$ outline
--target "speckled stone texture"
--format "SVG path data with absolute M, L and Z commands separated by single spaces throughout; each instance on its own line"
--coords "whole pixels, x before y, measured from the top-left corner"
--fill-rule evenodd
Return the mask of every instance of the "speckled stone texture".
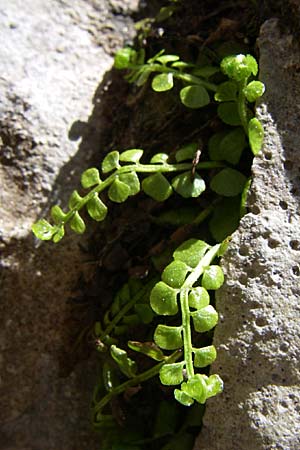
M 58 246 L 36 243 L 30 230 L 32 224 L 59 198 L 66 204 L 66 197 L 78 182 L 79 173 L 90 164 L 90 155 L 99 153 L 101 130 L 108 125 L 101 117 L 101 102 L 99 92 L 104 88 L 106 72 L 111 71 L 113 51 L 133 35 L 131 15 L 138 6 L 138 0 L 117 1 L 113 0 L 0 0 L 0 7 L 0 194 L 0 403 L 0 450 L 89 450 L 100 448 L 89 422 L 89 408 L 91 393 L 96 377 L 95 365 L 92 359 L 78 361 L 72 352 L 75 336 L 80 330 L 80 325 L 72 323 L 71 307 L 66 301 L 75 288 L 79 277 L 89 269 L 87 264 L 88 254 L 82 250 L 86 242 L 84 237 L 79 240 L 75 237 L 67 238 Z M 77 141 L 84 133 L 89 135 L 84 146 Z M 99 116 L 94 117 L 95 107 Z
M 280 29 L 277 19 L 271 19 L 262 26 L 259 42 L 260 58 L 260 78 L 266 85 L 266 92 L 257 113 L 265 127 L 265 140 L 262 152 L 254 159 L 252 188 L 249 198 L 249 213 L 242 219 L 239 229 L 234 234 L 228 250 L 222 261 L 227 280 L 217 294 L 217 308 L 220 313 L 220 322 L 215 331 L 214 342 L 218 350 L 218 358 L 212 369 L 212 373 L 220 373 L 225 383 L 224 393 L 208 402 L 203 427 L 195 448 L 199 450 L 298 450 L 300 446 L 300 221 L 299 213 L 300 176 L 300 54 L 299 41 Z

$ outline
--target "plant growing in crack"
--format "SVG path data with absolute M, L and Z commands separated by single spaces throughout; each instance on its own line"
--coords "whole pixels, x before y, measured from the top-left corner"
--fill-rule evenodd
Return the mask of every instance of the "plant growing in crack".
M 223 272 L 218 265 L 212 264 L 216 257 L 220 257 L 225 248 L 223 244 L 209 245 L 203 241 L 195 239 L 190 239 L 179 246 L 173 254 L 173 260 L 164 270 L 159 281 L 153 287 L 150 294 L 150 304 L 154 312 L 159 315 L 168 316 L 176 315 L 181 324 L 176 326 L 163 324 L 157 324 L 154 333 L 154 342 L 143 343 L 129 340 L 128 345 L 130 349 L 143 354 L 160 362 L 145 372 L 137 374 L 137 365 L 134 360 L 128 357 L 127 352 L 112 344 L 110 348 L 110 353 L 120 370 L 129 380 L 116 386 L 109 385 L 107 394 L 103 398 L 98 399 L 98 387 L 96 388 L 93 403 L 93 411 L 94 423 L 99 426 L 108 420 L 108 416 L 103 414 L 103 410 L 112 398 L 128 389 L 150 379 L 158 374 L 163 385 L 180 386 L 174 390 L 175 399 L 185 406 L 190 406 L 196 401 L 202 405 L 209 398 L 221 392 L 223 388 L 223 382 L 218 375 L 208 376 L 204 374 L 195 373 L 195 369 L 207 367 L 216 359 L 216 348 L 212 345 L 200 348 L 193 347 L 191 320 L 196 332 L 204 333 L 214 328 L 218 320 L 218 313 L 210 303 L 209 290 L 216 290 L 220 288 L 224 280 Z M 132 301 L 126 305 L 133 306 L 135 296 Z M 163 351 L 173 351 L 168 355 Z M 107 379 L 107 370 L 103 376 Z M 102 332 L 102 339 L 106 334 Z
M 157 273 L 144 282 L 130 279 L 120 290 L 102 318 L 97 320 L 93 329 L 97 350 L 104 356 L 101 376 L 95 388 L 92 403 L 92 420 L 96 428 L 111 427 L 115 421 L 107 406 L 118 396 L 158 376 L 162 386 L 175 386 L 173 396 L 182 406 L 200 405 L 223 390 L 223 382 L 217 374 L 209 375 L 198 371 L 210 365 L 216 359 L 216 348 L 212 345 L 193 344 L 196 333 L 208 333 L 218 323 L 218 314 L 211 302 L 209 292 L 220 288 L 224 279 L 222 271 L 216 261 L 224 252 L 227 237 L 235 230 L 240 219 L 246 211 L 246 199 L 250 181 L 240 168 L 244 152 L 249 146 L 254 156 L 259 152 L 263 141 L 263 128 L 250 107 L 264 92 L 264 84 L 254 79 L 258 71 L 257 63 L 253 56 L 240 54 L 226 56 L 219 66 L 213 65 L 200 66 L 182 61 L 177 55 L 167 55 L 163 50 L 146 61 L 144 51 L 126 48 L 119 51 L 115 58 L 115 68 L 127 70 L 126 80 L 139 86 L 145 85 L 152 76 L 151 87 L 155 92 L 166 92 L 173 88 L 176 81 L 182 84 L 179 95 L 181 101 L 186 107 L 194 109 L 203 108 L 214 101 L 222 129 L 208 138 L 204 152 L 195 141 L 183 146 L 173 153 L 155 153 L 148 164 L 143 162 L 144 154 L 143 149 L 131 149 L 121 152 L 115 150 L 108 153 L 101 162 L 101 170 L 94 167 L 85 170 L 81 175 L 82 194 L 75 190 L 70 197 L 66 213 L 57 205 L 51 209 L 52 224 L 43 218 L 35 223 L 32 229 L 37 238 L 57 243 L 63 238 L 67 223 L 74 232 L 81 234 L 87 229 L 81 213 L 85 208 L 91 219 L 101 223 L 106 218 L 110 202 L 123 203 L 130 197 L 142 192 L 158 202 L 165 202 L 174 193 L 185 199 L 207 195 L 205 207 L 193 217 L 192 222 L 198 225 L 208 218 L 210 235 L 217 244 L 211 245 L 199 239 L 188 239 L 173 252 L 173 261 L 166 265 L 158 282 Z M 154 339 L 143 342 L 127 338 L 128 330 L 140 324 L 147 328 Z M 157 362 L 145 370 L 138 372 L 140 354 Z M 129 438 L 131 449 L 139 449 L 146 441 Z M 179 441 L 184 449 L 189 436 L 179 434 Z M 173 214 L 167 213 L 156 221 L 161 223 Z M 215 83 L 214 78 L 216 74 L 222 83 Z M 159 316 L 163 316 L 163 323 L 158 323 Z M 104 450 L 112 448 L 108 442 Z M 124 338 L 128 347 L 124 350 Z M 174 449 L 167 445 L 164 450 Z
M 99 170 L 95 168 L 88 169 L 81 175 L 81 184 L 84 189 L 92 188 L 90 192 L 83 197 L 75 190 L 69 200 L 69 211 L 65 214 L 57 204 L 51 210 L 51 216 L 55 224 L 53 225 L 43 219 L 33 225 L 32 230 L 39 239 L 46 240 L 53 240 L 56 244 L 65 234 L 65 224 L 69 223 L 72 230 L 80 234 L 85 231 L 85 224 L 78 212 L 85 206 L 90 217 L 97 221 L 101 221 L 105 219 L 108 209 L 98 195 L 108 187 L 108 197 L 112 202 L 121 203 L 127 200 L 129 196 L 135 195 L 142 189 L 147 195 L 160 202 L 167 200 L 175 190 L 182 197 L 198 197 L 205 189 L 205 183 L 203 179 L 197 172 L 191 178 L 191 171 L 193 167 L 192 161 L 181 162 L 193 158 L 193 146 L 177 151 L 176 164 L 167 163 L 168 155 L 163 153 L 154 155 L 149 164 L 141 164 L 140 160 L 144 151 L 140 149 L 131 149 L 119 154 L 119 151 L 113 151 L 106 155 L 102 163 L 102 174 L 113 173 L 102 181 L 100 178 Z M 196 169 L 204 170 L 222 167 L 224 163 L 208 161 L 197 164 Z M 180 172 L 170 183 L 163 174 Z M 151 174 L 140 183 L 137 173 Z

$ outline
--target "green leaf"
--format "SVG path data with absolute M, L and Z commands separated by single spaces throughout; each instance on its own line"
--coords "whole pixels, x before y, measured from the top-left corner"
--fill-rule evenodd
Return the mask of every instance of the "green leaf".
M 239 161 L 243 150 L 247 145 L 244 129 L 238 128 L 228 132 L 223 132 L 217 133 L 210 138 L 208 145 L 210 158 L 217 161 L 221 160 L 225 160 L 233 164 L 237 164 Z
M 114 59 L 114 67 L 117 69 L 124 69 L 128 68 L 131 64 L 135 62 L 137 55 L 136 51 L 131 48 L 127 47 L 126 47 L 117 51 L 117 52 Z
M 103 330 L 101 324 L 101 322 L 97 321 L 99 322 L 95 322 L 94 328 L 94 332 L 96 336 L 97 337 L 98 337 L 102 334 Z
M 239 127 L 239 128 L 233 130 L 226 134 L 223 138 L 220 143 L 219 150 L 221 159 L 227 161 L 232 164 L 238 164 L 241 156 L 242 152 L 247 145 L 245 133 L 243 129 Z
M 166 163 L 169 157 L 169 155 L 165 153 L 160 153 L 156 154 L 151 158 L 150 163 Z
M 221 154 L 220 149 L 220 145 L 223 139 L 227 134 L 226 130 L 225 132 L 223 131 L 224 132 L 219 132 L 215 134 L 213 134 L 208 143 L 208 148 L 210 159 L 215 161 L 219 161 L 223 159 L 223 154 Z
M 139 65 L 143 65 L 145 62 L 145 50 L 144 48 L 140 48 L 137 52 L 137 55 L 135 63 Z
M 138 315 L 136 314 L 128 314 L 130 315 L 125 315 L 123 318 L 123 322 L 124 324 L 129 326 L 132 327 L 136 326 L 140 324 L 140 320 Z
M 191 144 L 186 145 L 178 150 L 179 151 L 176 151 L 175 157 L 177 162 L 181 162 L 187 160 L 193 160 L 195 156 L 195 154 L 198 148 L 198 144 L 196 143 L 189 143 Z
M 198 213 L 196 208 L 187 206 L 188 207 L 182 207 L 174 209 L 165 210 L 157 217 L 153 217 L 154 222 L 160 225 L 172 225 L 178 227 L 182 225 L 189 224 L 195 219 Z
M 128 326 L 126 325 L 122 325 L 118 326 L 115 326 L 114 329 L 114 333 L 116 336 L 120 336 L 126 333 L 128 333 Z
M 262 147 L 264 135 L 264 130 L 262 125 L 260 121 L 256 118 L 252 118 L 249 122 L 248 128 L 249 140 L 251 149 L 254 155 L 258 154 Z
M 54 233 L 55 233 L 56 227 L 52 226 L 49 222 L 44 219 L 40 219 L 40 220 L 33 224 L 32 226 L 32 230 L 34 234 L 38 239 L 43 240 L 51 240 Z
M 214 97 L 216 101 L 222 102 L 231 101 L 236 101 L 237 99 L 237 95 L 238 87 L 236 83 L 231 81 L 227 81 L 218 85 L 217 90 Z
M 245 87 L 243 91 L 246 97 L 249 102 L 254 102 L 265 93 L 265 86 L 262 82 L 258 81 L 252 81 Z
M 69 199 L 68 205 L 69 209 L 75 209 L 79 207 L 83 199 L 75 189 L 71 195 Z
M 170 18 L 173 14 L 176 9 L 176 7 L 175 5 L 171 5 L 169 6 L 161 7 L 160 10 L 155 19 L 155 21 L 159 23 L 160 22 L 164 21 Z M 165 55 L 168 56 L 176 56 L 174 55 Z M 156 59 L 159 60 L 159 58 Z
M 199 287 L 201 286 L 193 288 L 189 293 L 188 298 L 189 307 L 191 308 L 200 309 L 208 305 L 209 305 L 210 299 L 209 295 L 206 289 L 202 287 Z
M 162 281 L 173 288 L 180 288 L 183 284 L 185 280 L 187 274 L 189 270 L 188 266 L 183 262 L 181 261 L 173 261 L 165 268 L 162 274 Z
M 51 208 L 51 216 L 54 222 L 59 225 L 60 224 L 65 221 L 66 216 L 67 216 L 58 205 L 56 205 Z
M 115 169 L 117 169 L 120 167 L 119 162 L 119 152 L 117 151 L 112 151 L 106 155 L 102 162 L 101 168 L 103 173 L 107 173 Z
M 207 388 L 204 375 L 196 374 L 185 383 L 184 382 L 181 386 L 182 391 L 184 392 L 199 403 L 201 404 L 205 403 L 207 396 Z
M 192 72 L 193 75 L 200 76 L 204 78 L 208 78 L 217 73 L 221 71 L 220 70 L 219 67 L 208 65 L 198 68 L 200 67 L 195 68 Z
M 156 328 L 154 335 L 154 342 L 161 348 L 167 350 L 174 350 L 182 347 L 183 343 L 182 338 L 182 327 L 173 327 L 159 324 Z
M 218 321 L 218 314 L 216 310 L 210 305 L 207 306 L 201 309 L 191 313 L 192 318 L 193 318 L 194 327 L 197 332 L 205 332 L 210 330 L 215 327 Z
M 150 176 L 146 178 L 142 181 L 142 188 L 145 193 L 157 201 L 162 202 L 169 198 L 172 193 L 172 188 L 167 179 L 160 173 L 155 174 Z
M 97 194 L 95 194 L 87 203 L 86 207 L 90 217 L 97 221 L 103 221 L 105 218 L 107 214 L 107 208 L 106 206 L 101 200 Z
M 221 63 L 221 68 L 224 73 L 230 78 L 235 79 L 233 80 L 239 81 L 243 80 L 247 78 L 252 74 L 256 77 L 258 70 L 258 66 L 256 60 L 250 54 L 246 55 L 241 54 L 235 55 L 228 56 L 223 59 Z
M 237 104 L 234 102 L 224 102 L 226 103 L 222 103 L 218 106 L 217 111 L 219 116 L 223 122 L 229 125 L 236 126 L 241 125 L 241 121 L 238 110 Z
M 221 202 L 216 205 L 214 209 L 213 214 L 209 222 L 209 228 L 212 235 L 217 242 L 221 242 L 227 237 L 231 235 L 237 228 L 239 224 L 240 218 L 240 196 L 233 197 L 228 197 L 223 198 Z
M 181 71 L 183 71 L 190 68 L 190 67 L 194 67 L 194 64 L 188 63 L 182 61 L 178 61 L 173 63 L 170 65 L 174 68 L 176 68 L 180 70 Z
M 116 178 L 111 185 L 108 191 L 108 196 L 110 200 L 117 203 L 121 203 L 127 200 L 127 199 L 130 194 L 130 187 L 126 184 L 121 181 L 120 181 L 117 176 Z
M 64 236 L 65 232 L 63 224 L 62 226 L 57 229 L 56 229 L 55 233 L 52 238 L 54 243 L 58 243 Z
M 162 92 L 167 91 L 173 88 L 174 83 L 173 82 L 173 74 L 171 73 L 162 73 L 157 75 L 153 78 L 152 83 L 151 85 L 153 90 L 157 92 Z
M 243 217 L 247 212 L 247 200 L 249 192 L 251 186 L 252 180 L 253 179 L 249 178 L 246 183 L 241 196 L 240 207 L 240 217 Z
M 202 278 L 202 283 L 201 283 L 204 288 L 208 290 L 216 290 L 220 288 L 224 282 L 224 275 L 222 270 L 220 266 L 216 265 L 211 265 L 206 269 L 204 270 Z
M 143 343 L 136 341 L 128 341 L 128 347 L 133 350 L 137 352 L 141 353 L 155 360 L 156 361 L 162 361 L 166 358 L 162 351 L 155 343 L 151 342 L 147 342 Z
M 195 268 L 210 246 L 203 241 L 195 239 L 189 239 L 183 243 L 177 248 L 173 254 L 174 259 L 179 261 L 183 261 L 185 263 L 190 267 Z
M 79 234 L 85 233 L 84 232 L 86 228 L 85 224 L 83 220 L 77 211 L 76 211 L 71 220 L 70 221 L 70 228 L 75 232 Z
M 111 392 L 115 389 L 114 388 L 118 386 L 120 382 L 119 377 L 118 377 L 116 368 L 111 366 L 106 360 L 103 364 L 102 371 L 103 380 L 106 391 Z
M 220 257 L 224 256 L 224 255 L 228 249 L 231 238 L 230 235 L 229 237 L 225 237 L 227 238 L 222 241 L 224 242 L 221 242 L 219 249 L 217 253 L 217 256 Z
M 207 398 L 208 398 L 212 397 L 222 392 L 223 390 L 223 383 L 222 379 L 217 375 L 215 374 L 210 376 L 209 376 L 207 380 L 206 379 L 207 390 L 207 394 L 206 392 Z
M 183 369 L 185 364 L 184 360 L 183 362 L 168 364 L 163 365 L 160 370 L 159 374 L 160 380 L 163 385 L 177 385 L 181 383 L 182 383 L 184 377 L 183 376 Z
M 206 187 L 203 179 L 196 172 L 193 177 L 191 171 L 187 171 L 173 178 L 172 183 L 174 190 L 184 198 L 197 197 L 203 192 L 204 192 Z
M 140 319 L 144 324 L 148 324 L 152 322 L 154 315 L 153 311 L 149 305 L 147 304 L 136 304 L 134 307 L 135 310 Z
M 146 66 L 145 66 L 140 69 L 139 74 L 135 81 L 136 85 L 139 87 L 145 84 L 147 81 L 149 77 L 149 76 L 152 72 L 152 70 Z
M 245 183 L 246 183 L 247 179 L 242 173 L 234 169 L 229 168 L 225 168 L 212 178 L 210 185 L 211 189 L 218 194 L 228 197 L 232 197 L 238 195 L 243 191 Z
M 194 366 L 198 368 L 202 368 L 212 364 L 215 361 L 217 354 L 215 347 L 212 345 L 205 347 L 199 349 L 193 348 L 194 358 Z
M 127 352 L 119 348 L 115 345 L 112 345 L 110 349 L 111 357 L 115 360 L 123 374 L 127 376 L 129 378 L 133 378 L 136 374 L 137 367 L 135 362 L 127 356 Z
M 119 159 L 120 161 L 127 162 L 138 163 L 141 158 L 143 154 L 143 150 L 139 149 L 132 149 L 124 151 L 120 154 Z
M 179 60 L 180 59 L 178 55 L 163 55 L 159 57 L 156 60 L 164 65 L 170 62 L 174 62 Z
M 83 188 L 89 188 L 96 185 L 100 184 L 101 182 L 98 169 L 94 168 L 90 168 L 83 172 L 81 176 L 81 183 Z
M 208 94 L 205 88 L 201 86 L 197 85 L 190 85 L 192 86 L 187 86 L 180 90 L 180 98 L 182 103 L 186 106 L 190 108 L 195 109 L 206 106 L 210 103 L 210 99 Z
M 150 64 L 151 64 L 157 61 L 157 57 L 158 58 L 162 55 L 164 54 L 165 50 L 163 49 L 161 50 L 152 57 L 147 60 L 147 63 Z
M 191 406 L 194 402 L 194 401 L 187 393 L 182 391 L 178 389 L 175 389 L 174 392 L 174 396 L 176 400 L 180 403 L 185 406 Z M 173 450 L 173 446 L 172 449 Z
M 150 303 L 152 308 L 157 314 L 164 315 L 174 315 L 178 312 L 177 297 L 177 290 L 170 287 L 166 284 L 160 280 L 154 287 L 151 292 L 150 297 Z
M 129 173 L 120 174 L 118 177 L 118 178 L 120 181 L 128 186 L 130 190 L 130 194 L 128 195 L 136 195 L 140 190 L 140 184 L 139 179 L 136 173 L 137 172 L 131 172 Z

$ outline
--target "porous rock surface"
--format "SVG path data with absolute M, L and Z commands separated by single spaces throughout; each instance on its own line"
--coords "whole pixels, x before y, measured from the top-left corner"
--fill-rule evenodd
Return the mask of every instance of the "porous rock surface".
M 249 198 L 249 212 L 242 220 L 238 230 L 234 234 L 223 260 L 223 268 L 228 279 L 217 294 L 217 308 L 220 313 L 220 322 L 215 331 L 214 342 L 218 351 L 218 357 L 212 368 L 212 373 L 219 373 L 225 382 L 224 393 L 208 401 L 203 427 L 195 448 L 199 450 L 298 450 L 300 446 L 300 283 L 300 154 L 299 150 L 300 134 L 300 53 L 299 40 L 281 30 L 277 19 L 271 19 L 262 26 L 259 40 L 260 58 L 260 79 L 266 84 L 266 92 L 257 113 L 264 125 L 265 140 L 262 152 L 253 161 L 253 181 Z
M 89 408 L 91 392 L 97 376 L 92 360 L 72 364 L 72 346 L 69 334 L 70 325 L 70 306 L 66 301 L 82 273 L 88 266 L 85 262 L 89 256 L 78 246 L 78 240 L 66 238 L 59 246 L 36 244 L 30 230 L 32 223 L 36 220 L 59 198 L 66 204 L 66 197 L 78 182 L 78 175 L 89 163 L 90 155 L 100 150 L 100 137 L 103 126 L 100 112 L 95 123 L 88 119 L 100 101 L 95 94 L 112 65 L 112 52 L 133 34 L 131 14 L 137 9 L 138 0 L 28 0 L 1 0 L 0 5 L 0 172 L 0 249 L 1 255 L 0 270 L 0 450 L 89 450 L 100 447 L 89 423 Z M 85 147 L 78 150 L 77 138 L 83 135 L 86 126 L 90 138 Z

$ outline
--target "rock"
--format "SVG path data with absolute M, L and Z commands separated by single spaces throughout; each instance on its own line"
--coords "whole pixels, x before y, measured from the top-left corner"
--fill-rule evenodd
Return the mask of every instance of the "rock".
M 258 115 L 264 125 L 265 139 L 263 150 L 253 161 L 253 181 L 249 198 L 249 213 L 242 220 L 238 229 L 234 234 L 228 250 L 223 259 L 223 266 L 227 279 L 224 285 L 217 293 L 217 308 L 220 313 L 220 322 L 215 331 L 214 342 L 218 351 L 217 361 L 213 364 L 211 372 L 220 374 L 225 384 L 224 393 L 208 402 L 204 419 L 204 425 L 194 450 L 262 450 L 271 449 L 296 450 L 300 448 L 300 365 L 300 305 L 300 230 L 299 207 L 300 193 L 299 174 L 300 166 L 299 139 L 300 108 L 299 104 L 300 86 L 300 44 L 288 33 L 281 31 L 277 20 L 271 19 L 262 26 L 259 39 L 260 57 L 260 79 L 266 84 L 266 92 L 258 109 Z
M 80 310 L 78 323 L 74 323 L 73 306 L 66 301 L 78 284 L 79 278 L 91 274 L 94 265 L 85 262 L 90 258 L 84 249 L 88 238 L 82 239 L 68 238 L 58 246 L 37 244 L 30 231 L 32 223 L 60 198 L 64 204 L 71 190 L 78 185 L 78 176 L 90 163 L 90 157 L 101 149 L 101 134 L 107 125 L 106 118 L 102 120 L 99 93 L 108 81 L 106 73 L 111 69 L 113 51 L 133 35 L 131 14 L 137 9 L 137 0 L 122 2 L 95 0 L 32 0 L 25 2 L 18 0 L 2 0 L 0 14 L 1 64 L 0 87 L 0 179 L 1 183 L 0 206 L 1 295 L 0 310 L 0 450 L 81 450 L 99 447 L 98 437 L 92 434 L 89 419 L 89 407 L 92 390 L 97 378 L 95 360 L 86 355 L 78 361 L 73 351 L 75 336 L 83 329 L 80 317 L 88 312 Z M 76 142 L 85 133 L 91 136 L 84 147 Z

